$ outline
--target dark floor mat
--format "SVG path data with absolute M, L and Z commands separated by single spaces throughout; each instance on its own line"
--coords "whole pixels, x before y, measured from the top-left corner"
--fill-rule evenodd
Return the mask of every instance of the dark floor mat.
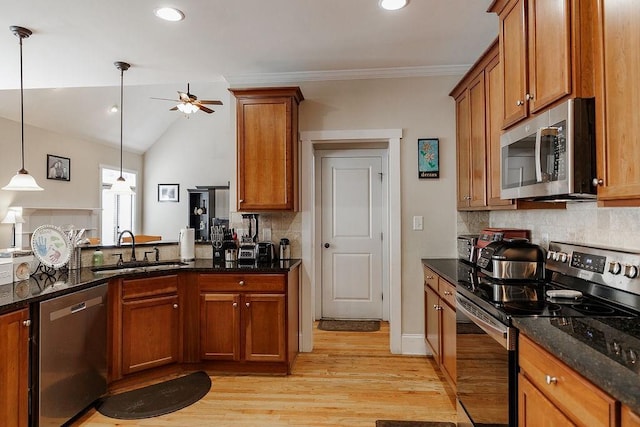
M 382 420 L 376 420 L 376 427 L 455 427 L 455 423 L 445 422 L 416 421 L 404 421 Z
M 368 332 L 378 331 L 380 328 L 380 321 L 342 320 L 332 320 L 324 319 L 319 321 L 318 329 L 326 331 L 345 331 Z
M 139 419 L 153 417 L 173 412 L 188 406 L 198 401 L 208 393 L 211 387 L 211 380 L 205 372 L 200 371 L 185 376 L 142 388 L 107 397 L 96 404 L 96 409 L 105 416 L 118 419 Z

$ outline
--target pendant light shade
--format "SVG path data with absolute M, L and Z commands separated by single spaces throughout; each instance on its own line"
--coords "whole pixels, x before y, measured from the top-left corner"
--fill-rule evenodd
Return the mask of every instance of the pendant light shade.
M 22 167 L 6 186 L 2 187 L 3 190 L 16 191 L 41 191 L 44 189 L 38 185 L 35 180 L 24 167 L 24 119 L 23 72 L 22 49 L 22 40 L 30 36 L 33 32 L 28 29 L 17 26 L 11 26 L 10 29 L 19 39 L 20 53 L 20 87 L 21 109 L 21 161 Z
M 120 157 L 120 175 L 108 191 L 113 194 L 126 195 L 131 195 L 135 194 L 124 178 L 122 170 L 123 166 L 123 76 L 124 72 L 130 68 L 130 64 L 120 61 L 119 61 L 114 63 L 114 64 L 121 74 L 120 85 Z

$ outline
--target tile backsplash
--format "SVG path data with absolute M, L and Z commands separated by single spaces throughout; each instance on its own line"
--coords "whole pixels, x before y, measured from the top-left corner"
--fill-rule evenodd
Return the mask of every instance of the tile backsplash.
M 597 246 L 605 246 L 640 251 L 640 208 L 607 208 L 597 207 L 596 202 L 574 202 L 567 204 L 566 210 L 532 210 L 510 211 L 491 211 L 489 217 L 489 226 L 494 227 L 509 227 L 530 229 L 532 233 L 532 242 L 542 245 L 545 240 L 558 241 L 581 243 Z M 483 218 L 484 212 L 479 212 L 477 218 Z

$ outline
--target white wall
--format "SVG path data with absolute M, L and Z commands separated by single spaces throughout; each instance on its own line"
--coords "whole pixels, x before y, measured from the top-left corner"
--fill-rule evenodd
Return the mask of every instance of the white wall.
M 0 220 L 5 216 L 8 206 L 72 208 L 80 207 L 87 208 L 100 208 L 100 186 L 99 165 L 108 165 L 119 168 L 120 160 L 119 147 L 114 147 L 65 136 L 30 126 L 25 126 L 25 167 L 45 191 L 39 192 L 17 192 L 0 190 Z M 0 187 L 6 185 L 20 167 L 20 123 L 0 118 L 0 141 L 2 141 L 2 154 L 0 158 Z M 70 158 L 70 182 L 51 180 L 46 178 L 46 159 L 47 153 Z M 124 168 L 141 172 L 143 167 L 142 156 L 124 151 Z M 0 248 L 6 247 L 11 237 L 11 225 L 0 224 Z M 142 183 L 142 174 L 138 175 Z
M 162 235 L 164 240 L 177 240 L 180 229 L 188 225 L 188 189 L 198 186 L 225 185 L 235 176 L 235 130 L 231 124 L 231 111 L 236 111 L 229 106 L 236 101 L 226 89 L 226 84 L 219 83 L 217 94 L 208 92 L 207 99 L 221 99 L 225 105 L 213 107 L 216 111 L 210 114 L 199 112 L 175 121 L 167 131 L 144 155 L 145 170 L 144 181 L 143 234 Z M 179 203 L 157 202 L 157 184 L 180 184 Z
M 360 129 L 403 129 L 401 156 L 402 246 L 402 335 L 423 333 L 423 286 L 421 258 L 455 256 L 456 217 L 455 213 L 456 199 L 455 120 L 454 101 L 447 95 L 460 76 L 415 78 L 312 82 L 299 84 L 306 99 L 300 105 L 300 131 Z M 418 179 L 417 139 L 427 137 L 440 138 L 440 179 Z M 424 228 L 421 232 L 412 230 L 412 218 L 416 214 L 424 217 Z

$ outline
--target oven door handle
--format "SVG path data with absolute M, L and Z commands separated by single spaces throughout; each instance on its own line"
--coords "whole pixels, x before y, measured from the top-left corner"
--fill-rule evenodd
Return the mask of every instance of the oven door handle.
M 504 348 L 508 350 L 512 350 L 510 332 L 510 328 L 501 324 L 497 325 L 481 318 L 470 311 L 466 306 L 473 304 L 470 302 L 464 301 L 458 295 L 457 300 L 458 303 L 456 308 L 469 318 L 471 321 L 479 327 Z

